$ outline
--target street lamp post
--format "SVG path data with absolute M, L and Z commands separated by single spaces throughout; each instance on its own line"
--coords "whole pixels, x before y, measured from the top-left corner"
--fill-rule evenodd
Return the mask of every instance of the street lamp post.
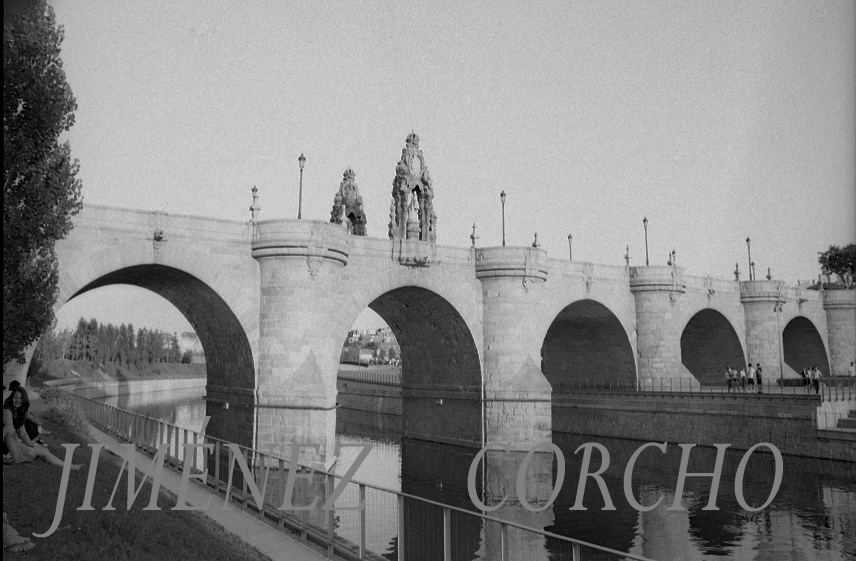
M 572 261 L 572 236 L 569 232 L 568 236 L 569 250 L 569 260 Z
M 648 240 L 647 230 L 648 222 L 648 221 L 647 217 L 643 217 L 643 225 L 645 233 L 645 238 L 646 260 L 646 266 L 649 266 Z
M 501 201 L 502 207 L 502 247 L 506 246 L 505 223 L 505 210 L 506 194 L 504 190 L 500 194 Z
M 750 281 L 754 280 L 754 274 L 752 268 L 753 263 L 751 257 L 751 241 L 749 237 L 747 237 L 746 240 L 748 254 L 749 270 L 749 279 Z
M 300 172 L 299 195 L 298 219 L 302 219 L 302 183 L 304 166 L 306 158 L 302 152 L 298 159 Z

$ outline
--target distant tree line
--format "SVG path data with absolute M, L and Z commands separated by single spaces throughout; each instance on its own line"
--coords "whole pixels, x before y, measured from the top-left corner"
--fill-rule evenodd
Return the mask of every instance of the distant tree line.
M 168 334 L 155 329 L 141 328 L 137 331 L 132 324 L 122 324 L 117 327 L 112 324 L 99 324 L 95 318 L 88 320 L 80 318 L 75 330 L 65 329 L 58 332 L 52 329 L 42 337 L 39 344 L 39 352 L 41 360 L 62 359 L 89 361 L 96 364 L 111 363 L 121 366 L 141 366 L 158 363 L 190 363 L 192 354 L 191 350 L 181 353 L 177 334 Z

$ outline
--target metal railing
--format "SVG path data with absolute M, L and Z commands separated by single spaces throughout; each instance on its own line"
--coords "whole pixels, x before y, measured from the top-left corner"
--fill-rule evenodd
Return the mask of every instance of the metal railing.
M 120 440 L 131 443 L 147 454 L 154 455 L 160 445 L 166 442 L 167 451 L 164 464 L 179 471 L 184 469 L 183 444 L 213 444 L 211 453 L 199 447 L 191 458 L 191 472 L 200 474 L 207 470 L 206 484 L 261 519 L 301 540 L 323 547 L 331 558 L 383 560 L 394 558 L 403 561 L 411 556 L 423 559 L 476 559 L 479 547 L 473 547 L 472 540 L 491 535 L 498 536 L 498 543 L 483 544 L 496 552 L 489 558 L 513 561 L 511 551 L 515 544 L 529 543 L 540 535 L 545 545 L 534 555 L 527 546 L 527 561 L 536 561 L 560 558 L 578 561 L 585 559 L 628 559 L 648 561 L 645 557 L 623 552 L 405 493 L 351 480 L 339 497 L 336 509 L 321 510 L 322 503 L 331 495 L 342 476 L 305 466 L 295 466 L 299 473 L 310 476 L 309 480 L 297 479 L 291 497 L 285 495 L 287 474 L 291 467 L 289 460 L 242 446 L 238 447 L 252 475 L 253 488 L 240 469 L 235 473 L 232 447 L 222 440 L 73 394 L 90 423 Z M 316 503 L 313 510 L 282 510 L 286 497 L 295 508 Z M 343 506 L 352 506 L 365 504 L 363 510 L 343 510 Z M 254 490 L 260 490 L 262 505 L 256 502 Z
M 390 372 L 364 371 L 341 371 L 337 377 L 342 380 L 359 382 L 372 383 L 380 385 L 397 386 L 401 386 L 401 375 L 400 371 Z
M 659 378 L 634 380 L 621 380 L 614 378 L 597 378 L 563 382 L 559 388 L 552 390 L 554 394 L 585 391 L 641 392 L 706 394 L 723 393 L 737 395 L 768 395 L 772 396 L 791 395 L 797 396 L 812 395 L 819 395 L 823 401 L 831 401 L 856 399 L 856 378 L 836 377 L 821 379 L 819 386 L 807 385 L 800 379 L 785 379 L 785 385 L 781 384 L 782 380 L 765 377 L 761 385 L 733 381 L 729 386 L 724 379 L 720 382 L 699 381 L 695 378 L 679 377 L 663 377 Z

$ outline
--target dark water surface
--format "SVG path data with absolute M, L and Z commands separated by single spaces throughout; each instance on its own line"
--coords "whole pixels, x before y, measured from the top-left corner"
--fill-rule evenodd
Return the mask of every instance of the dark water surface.
M 676 444 L 669 444 L 665 454 L 650 447 L 637 459 L 630 488 L 634 499 L 646 506 L 663 501 L 650 512 L 636 512 L 624 495 L 624 470 L 632 454 L 644 443 L 636 441 L 557 434 L 552 438 L 565 457 L 564 479 L 553 504 L 540 512 L 528 512 L 516 498 L 515 483 L 523 454 L 488 453 L 479 467 L 476 482 L 478 495 L 488 506 L 507 500 L 492 516 L 659 560 L 856 560 L 856 464 L 784 456 L 782 483 L 771 505 L 756 514 L 742 509 L 735 494 L 736 473 L 744 451 L 726 451 L 714 510 L 703 510 L 710 497 L 711 478 L 687 477 L 682 496 L 683 510 L 668 510 L 673 504 L 682 451 Z M 337 420 L 337 444 L 372 444 L 371 454 L 358 470 L 355 479 L 476 511 L 467 492 L 467 474 L 477 451 L 400 438 L 400 418 L 339 409 Z M 202 388 L 178 392 L 141 394 L 103 399 L 110 404 L 195 430 L 201 428 L 205 413 Z M 455 559 L 498 559 L 498 528 L 463 515 L 454 519 Z M 369 550 L 385 552 L 393 559 L 397 539 L 395 502 L 390 495 L 368 493 L 367 500 Z M 590 442 L 600 443 L 609 453 L 609 467 L 602 475 L 614 510 L 604 510 L 603 492 L 592 478 L 587 481 L 582 504 L 587 510 L 570 510 L 575 503 L 583 454 L 577 447 Z M 544 506 L 559 482 L 557 460 L 550 454 L 535 453 L 524 478 L 527 499 L 536 509 Z M 420 529 L 405 538 L 409 558 L 434 559 L 430 542 L 442 534 L 442 519 L 427 510 L 405 509 L 406 527 Z M 747 460 L 743 482 L 743 496 L 750 507 L 760 506 L 768 499 L 774 476 L 774 457 L 758 451 Z M 570 559 L 570 552 L 550 539 L 512 534 L 511 553 L 517 559 Z M 688 473 L 713 472 L 717 450 L 695 447 L 690 454 Z M 335 468 L 343 475 L 356 458 L 360 448 L 342 447 Z M 345 536 L 358 526 L 358 514 L 337 511 L 337 523 Z M 593 450 L 590 471 L 596 471 L 601 461 L 600 452 Z

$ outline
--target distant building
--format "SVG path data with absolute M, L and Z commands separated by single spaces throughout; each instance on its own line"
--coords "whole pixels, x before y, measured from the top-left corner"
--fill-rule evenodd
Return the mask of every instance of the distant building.
M 340 357 L 340 362 L 344 363 L 361 364 L 398 364 L 400 357 L 400 348 L 394 335 L 389 327 L 382 329 L 358 330 L 351 330 L 346 338 Z

